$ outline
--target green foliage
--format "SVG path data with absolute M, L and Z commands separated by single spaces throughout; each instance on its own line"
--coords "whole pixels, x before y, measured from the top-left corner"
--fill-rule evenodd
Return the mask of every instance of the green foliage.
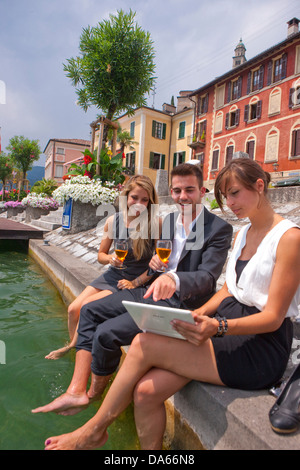
M 33 192 L 37 194 L 45 194 L 52 197 L 52 193 L 58 186 L 57 182 L 51 179 L 46 180 L 44 177 L 42 180 L 38 181 L 37 180 L 31 188 L 31 192 Z
M 135 107 L 146 105 L 145 94 L 150 91 L 154 83 L 155 77 L 153 76 L 155 68 L 153 43 L 148 32 L 143 31 L 134 21 L 135 15 L 131 10 L 128 14 L 121 10 L 115 15 L 110 15 L 110 20 L 104 20 L 93 27 L 84 28 L 81 36 L 79 45 L 80 55 L 74 58 L 68 59 L 64 67 L 67 76 L 75 87 L 78 98 L 78 104 L 86 111 L 92 105 L 106 113 L 106 117 L 111 120 L 114 115 L 124 111 L 132 114 Z
M 210 209 L 212 210 L 218 208 L 219 208 L 219 206 L 216 200 L 217 199 L 214 199 L 210 201 Z
M 115 156 L 111 156 L 111 152 L 107 149 L 101 149 L 100 154 L 100 175 L 97 175 L 97 168 L 98 164 L 97 159 L 97 149 L 92 153 L 87 149 L 82 153 L 84 154 L 83 165 L 71 164 L 67 175 L 78 175 L 87 176 L 93 179 L 100 179 L 102 183 L 109 181 L 111 182 L 114 181 L 116 185 L 122 184 L 125 178 L 122 173 L 124 169 L 122 163 L 122 154 L 118 154 Z
M 38 160 L 41 152 L 38 142 L 38 140 L 30 140 L 22 136 L 15 136 L 10 139 L 7 149 L 10 153 L 11 159 L 16 167 L 23 172 L 23 179 L 26 179 L 26 173 L 31 170 L 34 162 Z
M 2 152 L 0 152 L 0 181 L 2 181 L 4 185 L 5 183 L 5 182 L 9 177 L 12 173 L 13 169 L 11 161 L 9 157 Z

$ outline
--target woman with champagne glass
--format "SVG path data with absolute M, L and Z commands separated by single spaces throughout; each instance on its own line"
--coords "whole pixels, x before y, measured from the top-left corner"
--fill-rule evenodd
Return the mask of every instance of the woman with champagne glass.
M 98 262 L 104 265 L 109 265 L 109 268 L 89 285 L 83 291 L 70 305 L 68 309 L 68 325 L 71 342 L 66 346 L 50 353 L 45 357 L 49 359 L 57 359 L 63 356 L 71 349 L 75 347 L 77 339 L 77 328 L 81 307 L 85 304 L 104 297 L 123 289 L 133 289 L 146 283 L 153 277 L 147 275 L 149 261 L 153 254 L 155 240 L 151 240 L 151 223 L 152 225 L 152 233 L 156 233 L 153 224 L 158 224 L 157 233 L 160 229 L 161 221 L 152 215 L 151 205 L 158 204 L 158 197 L 152 182 L 147 176 L 135 175 L 129 179 L 125 186 L 120 199 L 126 206 L 114 215 L 108 218 L 104 227 L 104 234 L 98 251 Z M 118 243 L 122 243 L 123 256 L 118 256 L 119 250 L 115 248 Z M 115 250 L 110 253 L 113 242 Z M 126 257 L 126 265 L 122 264 Z

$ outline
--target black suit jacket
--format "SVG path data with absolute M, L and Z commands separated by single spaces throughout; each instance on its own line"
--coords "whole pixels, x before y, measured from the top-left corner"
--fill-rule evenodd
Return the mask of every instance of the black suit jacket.
M 193 229 L 190 233 L 187 239 L 178 264 L 176 273 L 180 280 L 180 289 L 179 298 L 181 308 L 195 309 L 202 305 L 215 293 L 217 280 L 222 272 L 232 240 L 232 235 L 233 231 L 232 226 L 203 207 L 203 211 L 197 220 Z M 164 220 L 162 231 L 162 238 L 168 238 L 173 239 L 176 222 L 179 212 L 169 213 Z

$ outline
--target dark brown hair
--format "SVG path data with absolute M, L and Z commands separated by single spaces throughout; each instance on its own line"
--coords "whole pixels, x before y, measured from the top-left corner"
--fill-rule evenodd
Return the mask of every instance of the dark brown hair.
M 200 189 L 203 185 L 203 176 L 202 171 L 199 165 L 197 164 L 182 163 L 173 168 L 171 172 L 171 183 L 172 181 L 173 176 L 189 176 L 191 175 L 196 176 Z
M 233 175 L 238 179 L 243 186 L 250 190 L 255 191 L 254 185 L 258 179 L 262 179 L 264 183 L 264 194 L 267 194 L 268 185 L 270 181 L 270 177 L 269 173 L 265 172 L 258 163 L 248 158 L 238 158 L 232 160 L 221 170 L 216 179 L 214 188 L 215 196 L 216 200 L 222 210 L 223 206 L 223 198 L 221 190 L 221 186 L 224 183 L 225 192 L 230 179 Z

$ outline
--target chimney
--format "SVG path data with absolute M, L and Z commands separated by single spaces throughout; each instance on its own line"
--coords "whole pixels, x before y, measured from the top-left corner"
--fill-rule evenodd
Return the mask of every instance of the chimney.
M 294 17 L 294 18 L 287 22 L 288 26 L 287 35 L 287 37 L 291 37 L 290 36 L 299 32 L 299 26 L 298 28 L 299 21 L 300 20 Z

